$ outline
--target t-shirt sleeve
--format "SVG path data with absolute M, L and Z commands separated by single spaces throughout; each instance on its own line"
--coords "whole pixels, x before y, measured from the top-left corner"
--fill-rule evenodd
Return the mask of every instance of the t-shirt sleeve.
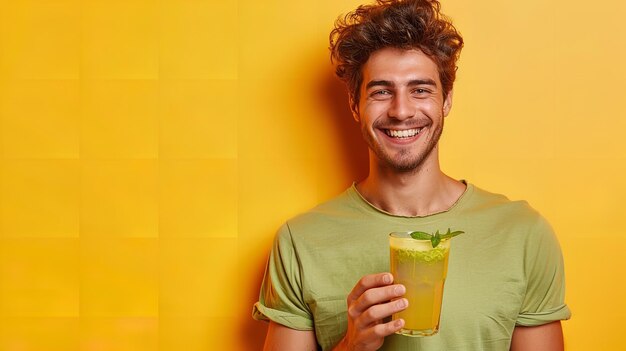
M 551 227 L 546 220 L 540 217 L 529 236 L 525 254 L 525 268 L 527 283 L 526 292 L 516 324 L 523 326 L 536 326 L 546 324 L 554 321 L 570 319 L 571 314 L 569 308 L 564 302 L 565 292 L 565 279 L 562 253 L 557 239 Z
M 253 306 L 253 318 L 259 320 L 270 320 L 290 328 L 300 330 L 313 330 L 313 324 L 311 313 L 303 299 L 300 265 L 293 244 L 288 224 L 284 224 L 279 230 L 274 240 L 273 246 L 267 264 L 258 302 Z

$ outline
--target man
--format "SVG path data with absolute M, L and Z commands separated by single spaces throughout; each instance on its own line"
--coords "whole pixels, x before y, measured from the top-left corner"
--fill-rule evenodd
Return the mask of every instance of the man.
M 443 129 L 444 119 L 451 111 L 456 64 L 464 41 L 449 21 L 439 13 L 440 5 L 436 0 L 378 0 L 378 4 L 361 7 L 337 22 L 331 36 L 331 56 L 337 63 L 337 75 L 349 85 L 351 110 L 369 147 L 370 168 L 368 177 L 350 188 L 340 196 L 288 221 L 278 232 L 268 263 L 259 301 L 254 308 L 254 318 L 271 320 L 264 350 L 563 350 L 563 341 L 560 320 L 569 319 L 570 313 L 564 302 L 564 278 L 562 258 L 558 242 L 546 221 L 523 201 L 512 202 L 503 196 L 487 192 L 466 182 L 450 178 L 440 170 L 438 155 L 438 141 Z M 390 321 L 390 315 L 406 308 L 405 287 L 394 283 L 389 268 L 388 233 L 395 231 L 443 231 L 448 228 L 466 231 L 452 241 L 439 333 L 431 337 L 415 338 L 394 334 L 404 326 L 404 320 Z

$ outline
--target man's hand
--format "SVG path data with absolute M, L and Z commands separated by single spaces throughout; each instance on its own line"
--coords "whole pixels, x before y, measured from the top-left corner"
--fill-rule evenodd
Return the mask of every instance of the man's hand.
M 408 301 L 404 298 L 393 301 L 389 301 L 405 294 L 405 286 L 397 284 L 392 286 L 393 278 L 389 272 L 363 276 L 347 297 L 348 309 L 348 328 L 345 336 L 334 349 L 334 351 L 363 351 L 376 350 L 382 346 L 385 337 L 401 329 L 404 325 L 404 320 L 400 319 L 383 324 L 383 319 L 408 307 Z

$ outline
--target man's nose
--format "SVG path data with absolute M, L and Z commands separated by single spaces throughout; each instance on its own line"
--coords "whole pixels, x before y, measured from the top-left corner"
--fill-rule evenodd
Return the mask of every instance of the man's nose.
M 394 119 L 403 120 L 413 117 L 415 114 L 415 107 L 412 102 L 409 96 L 407 96 L 404 94 L 398 94 L 393 97 L 390 108 L 388 112 L 389 117 Z

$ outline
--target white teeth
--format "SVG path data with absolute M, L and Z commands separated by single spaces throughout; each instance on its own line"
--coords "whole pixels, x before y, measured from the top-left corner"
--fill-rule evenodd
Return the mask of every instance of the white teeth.
M 399 138 L 405 138 L 412 137 L 416 135 L 420 132 L 422 128 L 417 128 L 415 129 L 400 130 L 396 130 L 386 129 L 385 132 L 386 134 L 392 137 Z

